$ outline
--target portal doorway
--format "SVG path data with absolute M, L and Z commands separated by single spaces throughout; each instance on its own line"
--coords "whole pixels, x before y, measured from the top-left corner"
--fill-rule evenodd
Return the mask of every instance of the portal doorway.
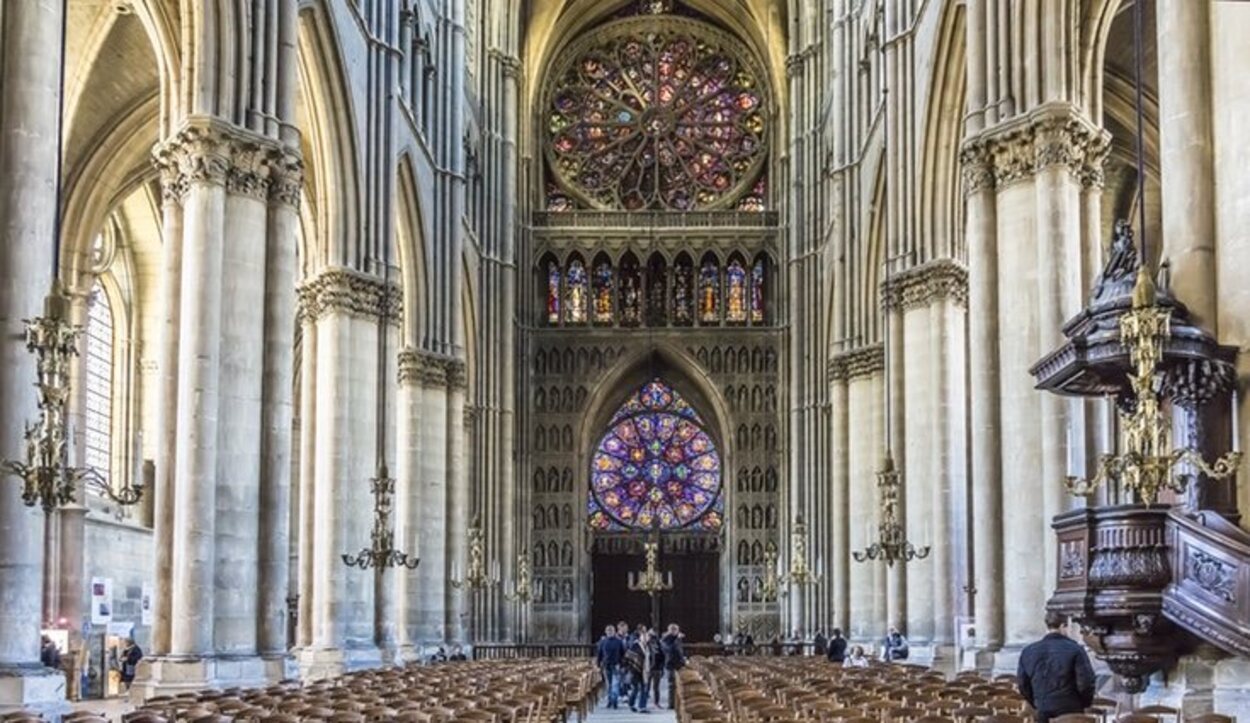
M 680 625 L 689 643 L 708 643 L 720 629 L 720 556 L 718 551 L 686 550 L 661 554 L 659 565 L 661 570 L 672 573 L 674 585 L 673 590 L 658 594 L 659 620 L 661 631 L 671 622 Z M 607 625 L 623 620 L 633 629 L 640 622 L 650 623 L 652 616 L 651 597 L 645 593 L 628 590 L 629 573 L 644 570 L 645 564 L 640 541 L 634 549 L 614 551 L 598 550 L 593 557 L 591 632 L 592 641 L 598 639 Z

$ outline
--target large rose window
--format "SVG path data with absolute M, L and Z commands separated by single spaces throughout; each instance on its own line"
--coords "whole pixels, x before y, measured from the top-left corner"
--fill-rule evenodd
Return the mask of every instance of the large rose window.
M 680 211 L 731 207 L 741 198 L 756 195 L 766 154 L 766 99 L 760 73 L 737 39 L 703 22 L 666 15 L 660 23 L 655 17 L 626 19 L 610 23 L 573 44 L 553 72 L 546 97 L 548 162 L 558 188 L 553 194 L 565 208 L 568 196 L 589 207 L 605 210 L 663 209 Z
M 723 501 L 721 493 L 721 462 L 714 443 L 704 430 L 702 419 L 676 391 L 660 379 L 654 379 L 635 392 L 610 421 L 592 459 L 591 487 L 588 505 L 589 525 L 598 531 L 658 527 L 662 529 L 685 528 L 719 530 L 723 523 Z

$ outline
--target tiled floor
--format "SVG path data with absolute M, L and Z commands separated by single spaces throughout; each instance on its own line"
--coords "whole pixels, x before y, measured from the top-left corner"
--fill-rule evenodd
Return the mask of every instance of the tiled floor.
M 667 700 L 664 707 L 660 708 L 650 705 L 646 714 L 629 711 L 628 703 L 622 698 L 619 709 L 608 709 L 602 699 L 588 718 L 587 723 L 676 723 L 675 712 L 667 707 Z

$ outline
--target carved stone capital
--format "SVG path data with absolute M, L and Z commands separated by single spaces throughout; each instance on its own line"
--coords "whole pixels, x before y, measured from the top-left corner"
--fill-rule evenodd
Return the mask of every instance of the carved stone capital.
M 278 140 L 254 133 L 217 119 L 197 117 L 190 119 L 177 131 L 153 148 L 153 160 L 160 174 L 164 202 L 180 202 L 191 185 L 197 183 L 224 186 L 229 193 L 264 200 L 274 197 L 283 202 L 298 203 L 299 186 L 302 182 L 302 163 L 297 150 L 285 146 Z
M 830 382 L 841 381 L 852 381 L 858 378 L 871 375 L 880 372 L 884 369 L 884 346 L 880 343 L 861 347 L 836 354 L 829 361 L 827 373 Z
M 950 299 L 962 308 L 966 308 L 968 295 L 967 269 L 961 264 L 951 259 L 937 259 L 892 275 L 886 279 L 881 288 L 881 303 L 884 310 L 898 308 L 904 311 L 928 306 L 939 300 Z
M 301 322 L 314 323 L 325 314 L 337 313 L 376 319 L 382 318 L 383 304 L 389 304 L 388 316 L 392 324 L 398 324 L 402 317 L 402 295 L 398 284 L 392 281 L 387 289 L 381 279 L 341 267 L 332 267 L 303 282 L 297 289 Z
M 465 383 L 465 363 L 460 359 L 413 348 L 408 348 L 399 353 L 398 360 L 398 376 L 400 385 L 413 385 L 430 389 L 450 389 L 454 390 L 463 388 Z
M 1000 124 L 965 142 L 961 155 L 966 193 L 972 193 L 991 186 L 1003 188 L 1017 182 L 1029 179 L 1042 169 L 1058 166 L 1066 169 L 1086 187 L 1101 184 L 1103 164 L 1109 151 L 1110 134 L 1086 120 L 1077 108 L 1064 104 L 1053 104 L 1041 107 L 1030 113 Z

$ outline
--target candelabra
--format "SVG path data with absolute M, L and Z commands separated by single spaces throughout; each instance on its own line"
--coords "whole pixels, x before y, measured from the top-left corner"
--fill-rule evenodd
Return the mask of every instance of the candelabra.
M 783 574 L 778 576 L 778 582 L 784 587 L 795 586 L 803 587 L 817 585 L 822 581 L 823 575 L 810 567 L 807 561 L 807 527 L 802 515 L 797 515 L 791 533 L 791 557 L 789 570 Z M 782 594 L 788 594 L 783 588 Z
M 355 555 L 343 554 L 342 559 L 346 565 L 362 569 L 377 568 L 400 567 L 414 570 L 420 563 L 419 557 L 397 550 L 394 545 L 394 533 L 390 526 L 390 521 L 395 482 L 390 476 L 386 464 L 380 464 L 376 476 L 370 480 L 372 493 L 375 501 L 374 519 L 370 546 L 363 548 Z
M 639 591 L 644 592 L 651 596 L 673 589 L 674 585 L 673 578 L 671 571 L 665 572 L 660 571 L 658 567 L 658 557 L 659 543 L 658 539 L 644 543 L 646 569 L 640 572 L 630 572 L 628 576 L 628 589 L 632 591 Z
M 528 550 L 524 550 L 517 556 L 517 576 L 513 583 L 513 591 L 505 593 L 505 598 L 526 605 L 542 596 L 542 589 L 541 582 L 532 580 Z
M 26 349 L 35 355 L 39 419 L 25 427 L 25 459 L 0 461 L 0 469 L 22 481 L 22 499 L 27 506 L 40 505 L 47 514 L 63 505 L 73 503 L 78 482 L 93 484 L 104 494 L 123 505 L 135 504 L 142 496 L 143 486 L 127 483 L 121 490 L 113 490 L 94 469 L 70 467 L 68 460 L 68 443 L 66 406 L 70 392 L 70 360 L 78 354 L 77 343 L 82 330 L 68 321 L 68 301 L 58 280 L 45 298 L 44 315 L 24 320 Z
M 887 453 L 881 469 L 877 474 L 877 484 L 880 495 L 879 506 L 880 520 L 878 526 L 878 539 L 865 549 L 851 553 L 857 562 L 880 560 L 892 567 L 895 562 L 906 563 L 916 559 L 923 559 L 930 554 L 930 546 L 917 547 L 906 539 L 905 531 L 898 517 L 898 499 L 901 486 L 901 474 L 897 471 L 891 454 Z
M 497 586 L 500 582 L 497 562 L 492 564 L 489 572 L 485 563 L 484 538 L 479 518 L 475 517 L 471 523 L 468 531 L 469 541 L 469 563 L 464 578 L 459 578 L 453 564 L 452 576 L 450 580 L 451 585 L 457 589 L 466 588 L 474 592 Z
M 1089 479 L 1067 476 L 1066 485 L 1071 494 L 1088 497 L 1102 484 L 1117 482 L 1121 488 L 1132 491 L 1143 504 L 1153 505 L 1162 489 L 1182 493 L 1191 482 L 1191 474 L 1178 471 L 1184 464 L 1196 469 L 1212 479 L 1223 480 L 1233 475 L 1239 466 L 1242 453 L 1235 448 L 1209 464 L 1199 450 L 1191 448 L 1171 449 L 1171 421 L 1162 404 L 1162 395 L 1156 384 L 1165 341 L 1169 334 L 1171 310 L 1158 304 L 1155 286 L 1144 264 L 1138 271 L 1133 293 L 1133 307 L 1119 318 L 1121 343 L 1128 349 L 1133 370 L 1129 377 L 1132 394 L 1131 403 L 1120 407 L 1124 431 L 1124 453 L 1102 455 L 1093 478 Z M 1233 414 L 1233 440 L 1237 439 L 1235 404 Z
M 779 552 L 775 543 L 770 540 L 765 547 L 764 558 L 765 571 L 759 592 L 762 600 L 766 602 L 771 602 L 776 600 L 780 592 L 777 568 L 777 564 L 779 557 Z

